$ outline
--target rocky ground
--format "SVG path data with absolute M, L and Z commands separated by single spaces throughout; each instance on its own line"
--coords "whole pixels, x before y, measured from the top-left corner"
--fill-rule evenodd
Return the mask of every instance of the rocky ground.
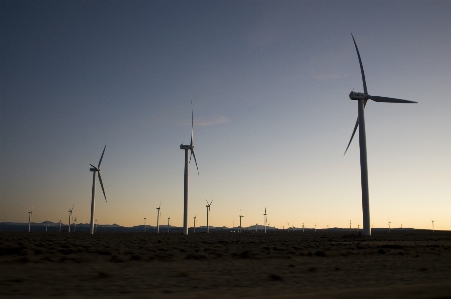
M 111 298 L 345 298 L 451 298 L 451 232 L 409 231 L 374 233 L 372 237 L 366 238 L 353 234 L 325 232 L 284 232 L 263 234 L 257 233 L 242 233 L 193 234 L 188 236 L 174 234 L 116 233 L 100 233 L 93 235 L 82 233 L 0 233 L 0 297 L 38 297 L 45 298 L 54 296 L 71 298 L 86 297 Z

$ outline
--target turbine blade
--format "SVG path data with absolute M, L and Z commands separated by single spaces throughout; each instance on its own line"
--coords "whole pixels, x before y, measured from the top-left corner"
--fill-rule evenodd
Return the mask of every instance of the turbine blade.
M 353 132 L 347 147 L 344 154 L 345 155 L 352 141 L 358 126 L 359 120 L 358 122 L 358 117 L 353 131 Z
M 386 97 L 376 96 L 369 96 L 369 100 L 370 99 L 376 102 L 380 102 L 397 103 L 416 103 L 418 102 L 412 101 L 399 99 Z
M 99 169 L 103 158 L 106 147 L 106 144 L 105 146 L 100 159 L 99 162 L 97 169 L 98 167 Z
M 198 177 L 199 176 L 199 172 L 197 162 L 193 149 L 191 149 L 191 153 L 194 158 L 194 159 L 198 173 Z
M 351 34 L 353 39 L 356 50 L 358 56 L 361 72 L 362 79 L 363 83 L 364 93 L 366 95 L 368 95 L 367 89 L 365 76 L 363 67 L 361 59 L 357 45 L 355 40 L 352 34 Z M 366 105 L 366 100 L 365 103 Z
M 104 189 L 103 183 L 101 178 L 100 171 L 98 171 L 98 175 L 99 181 L 101 185 L 102 189 L 105 199 L 106 203 L 107 201 Z

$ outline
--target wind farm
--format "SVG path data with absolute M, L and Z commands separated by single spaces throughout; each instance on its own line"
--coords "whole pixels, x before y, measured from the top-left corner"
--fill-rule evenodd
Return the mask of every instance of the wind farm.
M 443 298 L 449 295 L 451 204 L 450 75 L 451 22 L 449 2 L 303 1 L 119 1 L 112 3 L 68 0 L 61 3 L 2 1 L 0 12 L 0 137 L 1 141 L 0 170 L 0 297 L 69 297 L 242 298 L 359 298 L 410 297 Z

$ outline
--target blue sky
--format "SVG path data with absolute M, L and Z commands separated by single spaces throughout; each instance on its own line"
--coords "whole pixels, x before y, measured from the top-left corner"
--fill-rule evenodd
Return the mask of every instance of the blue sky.
M 271 226 L 330 226 L 345 227 L 351 223 L 362 226 L 359 152 L 357 137 L 344 157 L 343 155 L 357 116 L 357 103 L 348 98 L 350 90 L 363 91 L 359 66 L 351 36 L 352 32 L 360 49 L 370 94 L 412 100 L 420 103 L 406 105 L 369 102 L 365 110 L 367 138 L 371 222 L 376 227 L 386 227 L 389 218 L 393 227 L 431 228 L 431 219 L 436 220 L 435 229 L 451 229 L 451 117 L 451 83 L 451 38 L 450 1 L 0 1 L 0 146 L 0 221 L 26 222 L 32 205 L 34 222 L 66 220 L 68 208 L 73 205 L 78 222 L 89 223 L 92 177 L 89 164 L 97 164 L 103 148 L 107 144 L 101 171 L 108 200 L 106 204 L 97 185 L 96 218 L 102 224 L 140 225 L 146 216 L 148 225 L 156 225 L 156 206 L 161 203 L 162 218 L 171 217 L 171 225 L 182 225 L 184 153 L 179 147 L 190 142 L 191 105 L 193 101 L 195 149 L 200 173 L 190 164 L 189 217 L 197 216 L 198 226 L 206 223 L 205 199 L 212 200 L 210 223 L 215 226 L 238 226 L 240 213 L 244 215 L 243 225 L 262 224 L 265 206 Z

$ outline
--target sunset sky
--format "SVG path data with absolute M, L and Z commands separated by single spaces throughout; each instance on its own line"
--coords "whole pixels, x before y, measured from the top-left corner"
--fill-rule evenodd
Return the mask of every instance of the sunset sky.
M 28 212 L 33 207 L 33 222 L 67 220 L 68 209 L 74 205 L 74 216 L 82 223 L 89 223 L 92 180 L 89 163 L 96 165 L 106 144 L 101 170 L 108 202 L 104 200 L 98 181 L 96 199 L 96 218 L 100 224 L 141 225 L 145 216 L 149 226 L 156 223 L 156 208 L 161 203 L 162 218 L 171 217 L 171 224 L 181 226 L 183 218 L 183 180 L 184 154 L 179 144 L 189 144 L 191 131 L 191 108 L 194 112 L 194 145 L 200 176 L 192 162 L 189 167 L 189 225 L 197 215 L 197 225 L 206 225 L 206 200 L 212 200 L 210 224 L 214 226 L 238 226 L 240 213 L 244 215 L 243 226 L 262 224 L 266 206 L 270 225 L 280 227 L 290 225 L 324 228 L 362 225 L 359 148 L 357 134 L 345 157 L 344 152 L 357 117 L 357 102 L 349 100 L 350 91 L 363 91 L 359 65 L 351 34 L 355 37 L 362 58 L 369 94 L 412 100 L 419 104 L 391 104 L 369 101 L 365 111 L 367 137 L 371 223 L 376 227 L 398 226 L 431 229 L 431 219 L 435 220 L 435 229 L 451 230 L 451 1 L 9 1 L 1 0 L 0 8 L 0 221 L 28 222 Z

